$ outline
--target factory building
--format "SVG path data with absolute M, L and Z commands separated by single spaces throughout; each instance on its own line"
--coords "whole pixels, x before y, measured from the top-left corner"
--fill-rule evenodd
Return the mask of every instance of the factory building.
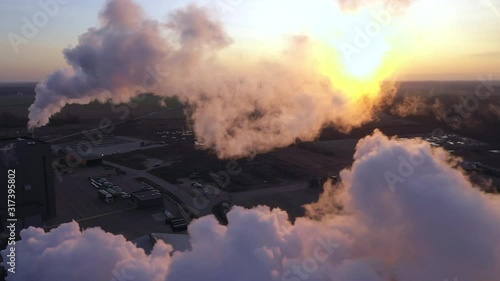
M 41 226 L 45 220 L 55 217 L 56 213 L 56 209 L 54 183 L 54 175 L 51 163 L 51 144 L 28 137 L 14 138 L 0 139 L 0 178 L 1 182 L 0 219 L 0 233 L 6 233 L 7 219 L 11 218 L 16 218 L 16 231 L 32 226 Z M 11 188 L 13 183 L 16 188 Z M 13 209 L 15 211 L 13 216 L 12 214 Z
M 189 235 L 186 233 L 182 234 L 162 233 L 152 233 L 143 236 L 132 241 L 137 247 L 141 248 L 148 254 L 150 254 L 154 246 L 159 239 L 166 243 L 171 245 L 173 247 L 173 251 L 169 254 L 171 255 L 177 251 L 181 252 L 191 250 L 191 246 L 190 239 Z
M 102 155 L 94 154 L 94 153 L 86 155 L 81 155 L 75 151 L 71 149 L 64 147 L 53 146 L 52 151 L 55 159 L 61 164 L 65 166 L 74 167 L 78 166 L 83 167 L 91 167 L 95 166 L 102 165 L 103 160 Z
M 142 191 L 137 191 L 130 193 L 131 197 L 130 196 L 129 202 L 133 205 L 140 208 L 147 208 L 152 207 L 163 206 L 163 195 L 157 191 L 155 190 L 140 190 Z

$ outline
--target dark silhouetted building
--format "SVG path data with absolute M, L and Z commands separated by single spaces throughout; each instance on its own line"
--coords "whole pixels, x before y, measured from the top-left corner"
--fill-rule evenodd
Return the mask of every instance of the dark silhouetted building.
M 0 197 L 0 229 L 1 233 L 6 233 L 7 219 L 9 218 L 8 201 L 8 188 L 9 170 L 12 170 L 10 178 L 15 178 L 15 208 L 16 228 L 17 232 L 30 226 L 41 226 L 45 220 L 52 218 L 56 215 L 56 209 L 54 183 L 54 175 L 51 163 L 51 146 L 49 143 L 27 137 L 18 138 L 0 139 L 0 170 L 1 190 L 2 194 Z
M 137 207 L 142 208 L 154 207 L 163 206 L 163 195 L 161 195 L 158 191 L 154 190 L 140 190 L 142 191 L 137 191 L 130 193 L 131 197 L 130 196 L 129 202 L 133 205 Z
M 95 154 L 85 155 L 81 155 L 74 150 L 64 147 L 62 148 L 57 146 L 53 146 L 52 148 L 54 159 L 64 166 L 69 166 L 76 167 L 74 166 L 87 167 L 91 167 L 95 166 L 102 165 L 103 161 L 102 155 Z

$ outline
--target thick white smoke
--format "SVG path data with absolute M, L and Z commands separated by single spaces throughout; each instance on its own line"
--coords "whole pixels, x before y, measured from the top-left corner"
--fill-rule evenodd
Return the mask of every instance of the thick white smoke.
M 105 232 L 98 228 L 88 229 L 81 232 L 78 223 L 72 222 L 60 226 L 49 233 L 45 233 L 42 229 L 32 228 L 22 231 L 22 243 L 16 243 L 16 270 L 6 278 L 9 280 L 112 280 L 116 276 L 121 276 L 125 273 L 141 276 L 141 280 L 160 280 L 157 276 L 166 276 L 170 259 L 169 253 L 172 247 L 159 242 L 149 257 L 140 249 L 120 235 L 116 236 Z M 4 262 L 9 259 L 4 255 Z
M 94 100 L 118 102 L 126 102 L 141 93 L 150 92 L 163 96 L 176 96 L 190 107 L 197 137 L 209 148 L 213 148 L 220 157 L 244 156 L 291 144 L 298 139 L 313 140 L 324 126 L 334 126 L 341 130 L 348 130 L 373 119 L 374 112 L 383 101 L 381 92 L 391 95 L 395 89 L 386 86 L 380 81 L 371 85 L 370 90 L 359 81 L 350 82 L 349 90 L 339 85 L 346 85 L 340 74 L 333 80 L 319 70 L 314 50 L 318 43 L 306 36 L 291 37 L 289 49 L 273 57 L 263 58 L 261 62 L 244 64 L 228 59 L 220 60 L 220 52 L 233 42 L 222 26 L 220 22 L 210 16 L 208 10 L 192 5 L 171 13 L 166 23 L 146 19 L 140 7 L 128 0 L 111 0 L 100 16 L 102 25 L 82 34 L 76 47 L 63 50 L 70 68 L 56 71 L 36 86 L 36 100 L 29 110 L 29 128 L 47 125 L 50 117 L 58 112 L 67 104 L 87 104 Z M 337 74 L 342 72 L 341 67 L 333 60 L 329 65 Z M 366 89 L 354 93 L 352 89 Z
M 64 49 L 64 55 L 71 69 L 58 70 L 36 86 L 36 102 L 30 107 L 29 122 L 30 127 L 42 126 L 48 123 L 49 117 L 60 111 L 65 105 L 74 103 L 85 104 L 94 100 L 120 102 L 129 101 L 132 97 L 150 90 L 157 90 L 160 95 L 167 86 L 166 76 L 176 74 L 177 78 L 182 77 L 191 67 L 210 54 L 212 50 L 216 50 L 229 44 L 231 40 L 218 24 L 209 19 L 207 12 L 197 6 L 189 6 L 172 14 L 168 23 L 169 35 L 178 37 L 175 41 L 168 41 L 163 34 L 162 23 L 146 19 L 141 8 L 130 0 L 115 0 L 109 2 L 100 15 L 101 27 L 91 28 L 79 37 L 79 43 L 75 48 Z M 165 64 L 162 72 L 156 71 Z M 160 87 L 160 82 L 166 85 Z
M 328 187 L 318 202 L 306 207 L 311 218 L 299 218 L 291 225 L 285 212 L 262 206 L 248 210 L 237 206 L 228 214 L 229 226 L 221 226 L 213 216 L 202 217 L 189 226 L 192 250 L 176 253 L 169 258 L 170 247 L 159 242 L 149 257 L 121 236 L 115 236 L 98 229 L 88 229 L 82 232 L 74 222 L 45 233 L 39 229 L 31 228 L 21 233 L 22 239 L 17 245 L 17 273 L 9 275 L 7 280 L 156 280 L 296 280 L 378 281 L 466 280 L 475 281 L 496 281 L 500 272 L 500 198 L 485 194 L 475 187 L 461 171 L 454 168 L 454 162 L 444 150 L 435 148 L 420 140 L 389 139 L 378 131 L 358 143 L 352 167 L 341 172 L 342 186 Z

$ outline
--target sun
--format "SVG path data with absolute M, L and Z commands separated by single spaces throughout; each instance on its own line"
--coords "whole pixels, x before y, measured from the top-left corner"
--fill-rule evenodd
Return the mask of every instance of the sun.
M 341 67 L 344 67 L 347 73 L 352 76 L 361 80 L 365 79 L 369 79 L 375 76 L 379 75 L 379 71 L 384 67 L 384 65 L 389 58 L 391 50 L 391 46 L 383 41 L 368 48 L 363 49 L 357 48 L 352 50 L 352 53 L 346 54 L 345 52 L 341 53 Z
M 340 45 L 322 44 L 315 50 L 315 54 L 318 70 L 321 74 L 329 79 L 333 87 L 341 91 L 353 99 L 359 99 L 369 97 L 374 98 L 380 95 L 381 85 L 386 79 L 390 78 L 396 67 L 394 61 L 392 50 L 392 45 L 385 41 L 365 49 L 357 50 L 350 54 L 343 52 Z

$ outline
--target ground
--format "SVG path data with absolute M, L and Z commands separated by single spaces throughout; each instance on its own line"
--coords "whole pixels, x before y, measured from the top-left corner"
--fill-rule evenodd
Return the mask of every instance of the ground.
M 147 233 L 151 229 L 157 232 L 162 232 L 169 231 L 169 227 L 164 224 L 164 216 L 162 207 L 144 210 L 138 209 L 131 205 L 126 198 L 115 198 L 114 203 L 108 204 L 98 197 L 96 188 L 91 185 L 88 177 L 105 177 L 111 182 L 115 183 L 126 192 L 131 192 L 140 190 L 143 185 L 131 175 L 124 175 L 116 174 L 113 170 L 106 167 L 93 167 L 89 168 L 76 168 L 73 173 L 63 176 L 62 181 L 56 180 L 55 188 L 56 194 L 56 209 L 57 216 L 46 222 L 46 230 L 64 223 L 74 220 L 79 222 L 82 227 L 101 226 L 106 230 L 122 234 L 128 238 L 133 239 Z M 165 197 L 164 204 L 165 208 L 175 215 L 179 216 L 177 206 Z

